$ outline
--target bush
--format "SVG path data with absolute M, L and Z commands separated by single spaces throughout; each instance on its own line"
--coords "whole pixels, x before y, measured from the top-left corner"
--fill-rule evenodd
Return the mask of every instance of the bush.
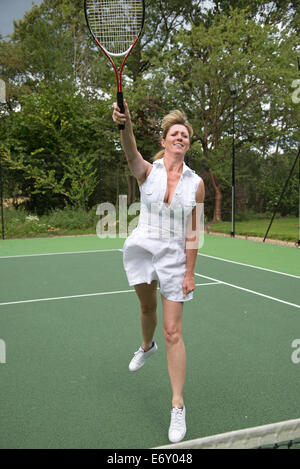
M 45 215 L 40 218 L 46 222 L 54 228 L 68 230 L 81 229 L 85 229 L 95 227 L 97 222 L 96 207 L 87 212 L 82 209 L 76 209 L 76 210 L 71 207 L 67 207 L 62 210 L 60 209 L 52 211 L 49 215 Z
M 88 212 L 81 210 L 68 207 L 63 210 L 59 209 L 51 212 L 47 215 L 39 216 L 34 213 L 30 213 L 22 208 L 17 209 L 13 208 L 6 209 L 4 213 L 5 231 L 6 238 L 13 238 L 43 236 L 60 235 L 58 234 L 96 233 L 96 224 L 98 220 L 95 207 Z
M 236 214 L 236 221 L 248 221 L 257 218 L 257 214 L 254 210 L 250 209 L 251 210 L 246 210 L 242 212 Z

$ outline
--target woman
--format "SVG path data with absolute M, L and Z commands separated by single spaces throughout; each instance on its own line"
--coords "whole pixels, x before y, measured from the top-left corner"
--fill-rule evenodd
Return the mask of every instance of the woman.
M 125 129 L 121 131 L 121 142 L 130 170 L 138 182 L 141 195 L 141 208 L 138 226 L 125 241 L 123 251 L 123 261 L 129 284 L 134 286 L 140 302 L 143 343 L 129 364 L 129 371 L 137 371 L 145 364 L 147 359 L 157 351 L 157 346 L 153 339 L 157 323 L 157 281 L 160 285 L 163 314 L 163 327 L 172 396 L 171 423 L 169 429 L 169 440 L 174 443 L 182 440 L 186 434 L 185 411 L 183 392 L 186 369 L 186 358 L 185 347 L 182 336 L 182 325 L 183 303 L 192 299 L 195 287 L 194 270 L 198 249 L 198 232 L 196 228 L 196 204 L 202 204 L 204 200 L 204 182 L 184 162 L 184 157 L 189 148 L 193 131 L 184 114 L 179 111 L 173 111 L 164 118 L 162 125 L 163 129 L 161 141 L 162 149 L 154 158 L 154 164 L 145 161 L 137 149 L 128 106 L 125 100 L 125 111 L 122 115 L 116 103 L 114 104 L 113 121 L 119 124 L 125 124 Z

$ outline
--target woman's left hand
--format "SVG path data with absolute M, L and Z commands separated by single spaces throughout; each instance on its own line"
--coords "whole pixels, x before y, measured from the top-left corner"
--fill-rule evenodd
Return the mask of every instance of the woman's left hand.
M 195 285 L 194 276 L 191 274 L 186 274 L 183 283 L 183 295 L 184 297 L 191 292 L 195 290 Z

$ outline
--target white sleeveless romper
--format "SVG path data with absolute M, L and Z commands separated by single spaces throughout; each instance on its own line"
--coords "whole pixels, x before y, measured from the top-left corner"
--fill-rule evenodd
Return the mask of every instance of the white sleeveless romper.
M 173 198 L 169 206 L 164 201 L 167 185 L 167 173 L 163 158 L 154 162 L 152 170 L 145 181 L 140 187 L 141 200 L 140 213 L 138 225 L 124 243 L 123 252 L 123 261 L 128 281 L 131 286 L 143 283 L 150 284 L 154 279 L 159 281 L 161 294 L 170 300 L 179 302 L 190 301 L 193 297 L 193 292 L 183 297 L 183 282 L 186 270 L 185 235 L 187 219 L 196 203 L 196 192 L 201 178 L 183 162 L 183 171 L 174 193 Z

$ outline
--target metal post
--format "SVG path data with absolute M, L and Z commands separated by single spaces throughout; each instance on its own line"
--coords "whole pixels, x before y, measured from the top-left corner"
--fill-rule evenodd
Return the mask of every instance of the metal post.
M 299 225 L 298 233 L 298 241 L 297 243 L 300 248 L 300 159 L 299 157 L 298 174 L 298 205 L 299 203 L 298 220 Z M 300 56 L 299 58 L 299 64 L 300 62 Z
M 234 237 L 235 235 L 235 104 L 233 104 L 233 128 L 232 149 L 232 229 L 231 236 Z
M 235 190 L 235 101 L 237 94 L 237 88 L 235 84 L 231 84 L 233 85 L 230 85 L 231 95 L 233 100 L 232 115 L 232 134 L 233 132 L 232 141 L 232 227 L 231 236 L 234 237 L 235 235 L 235 208 L 236 203 Z
M 102 164 L 100 152 L 98 155 L 98 190 L 98 203 L 101 203 L 102 197 L 102 167 L 101 162 Z
M 299 226 L 298 233 L 298 243 L 297 243 L 300 248 L 300 159 L 299 157 L 299 161 L 298 178 L 298 198 L 299 196 L 298 202 L 299 206 L 298 217 L 298 228 Z M 300 77 L 300 55 L 298 55 L 298 73 Z
M 1 159 L 0 160 L 0 194 L 1 212 L 1 218 L 2 234 L 2 238 L 4 241 L 5 237 L 4 218 L 4 214 L 3 197 L 3 185 L 2 170 Z M 1 158 L 1 154 L 0 157 Z
M 3 241 L 5 237 L 4 222 L 4 216 L 3 195 L 3 173 L 1 161 L 1 153 L 0 156 L 0 195 L 1 215 L 2 236 Z M 6 104 L 6 84 L 4 80 L 0 79 L 0 103 L 2 104 Z

